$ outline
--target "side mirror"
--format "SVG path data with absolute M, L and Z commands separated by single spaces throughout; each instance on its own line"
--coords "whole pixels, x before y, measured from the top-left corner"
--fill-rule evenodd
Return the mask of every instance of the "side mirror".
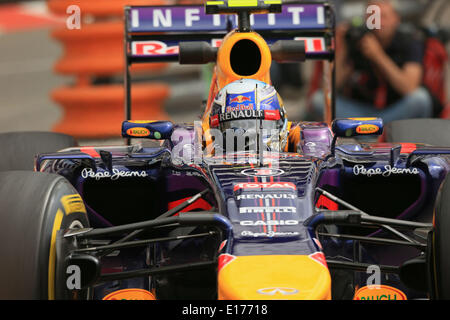
M 212 47 L 209 43 L 202 41 L 190 41 L 186 42 L 179 42 L 179 64 L 205 64 L 216 61 L 217 53 L 217 48 Z
M 304 62 L 306 56 L 305 45 L 305 41 L 291 40 L 279 40 L 270 46 L 271 55 L 274 61 L 282 63 L 293 62 Z
M 122 137 L 127 138 L 139 138 L 159 140 L 166 139 L 170 138 L 173 131 L 173 123 L 169 121 L 124 121 L 122 124 Z
M 331 129 L 334 135 L 331 147 L 331 156 L 335 156 L 335 147 L 337 138 L 347 138 L 359 136 L 367 136 L 382 135 L 383 131 L 383 120 L 380 118 L 348 118 L 346 119 L 337 119 L 333 121 Z
M 381 135 L 383 132 L 383 120 L 380 118 L 350 118 L 346 119 L 337 119 L 333 121 L 332 126 L 332 131 L 336 137 L 341 137 L 346 138 L 358 136 L 377 135 Z

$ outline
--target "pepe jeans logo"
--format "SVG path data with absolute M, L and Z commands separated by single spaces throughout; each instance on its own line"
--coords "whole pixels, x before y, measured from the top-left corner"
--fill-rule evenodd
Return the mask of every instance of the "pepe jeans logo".
M 145 171 L 121 171 L 117 169 L 112 169 L 112 172 L 107 171 L 99 172 L 94 172 L 93 169 L 89 168 L 84 168 L 82 171 L 81 176 L 86 179 L 87 178 L 93 178 L 97 180 L 108 178 L 112 180 L 116 180 L 120 178 L 127 177 L 148 177 L 148 173 Z
M 353 174 L 357 176 L 358 175 L 363 175 L 369 177 L 373 176 L 380 175 L 384 177 L 388 177 L 392 175 L 393 174 L 406 174 L 415 175 L 419 174 L 419 172 L 417 168 L 400 168 L 392 167 L 389 165 L 384 166 L 384 171 L 380 168 L 368 169 L 366 168 L 362 165 L 355 165 L 353 168 Z

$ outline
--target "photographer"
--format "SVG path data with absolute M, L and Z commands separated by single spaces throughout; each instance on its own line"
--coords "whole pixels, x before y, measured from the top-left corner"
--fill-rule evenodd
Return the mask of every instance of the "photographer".
M 380 117 L 387 123 L 395 120 L 409 118 L 423 118 L 432 116 L 432 98 L 426 89 L 421 87 L 423 75 L 423 68 L 422 64 L 424 52 L 423 43 L 410 34 L 402 32 L 400 28 L 400 18 L 391 0 L 370 0 L 367 5 L 377 5 L 380 9 L 381 28 L 372 30 L 362 29 L 357 29 L 347 26 L 341 26 L 337 28 L 336 41 L 336 87 L 337 91 L 336 104 L 336 114 L 338 118 L 355 117 Z M 316 92 L 312 100 L 313 111 L 318 114 L 323 114 L 324 97 L 322 92 Z

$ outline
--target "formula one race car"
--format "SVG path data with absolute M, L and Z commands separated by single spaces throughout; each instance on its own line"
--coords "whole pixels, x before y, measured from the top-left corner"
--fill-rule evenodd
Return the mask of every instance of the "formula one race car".
M 282 4 L 277 0 L 207 1 L 205 6 L 126 7 L 126 119 L 122 126 L 122 136 L 127 139 L 126 145 L 113 147 L 74 147 L 71 139 L 54 133 L 47 136 L 11 134 L 0 141 L 5 152 L 2 168 L 17 169 L 23 155 L 40 146 L 42 152 L 35 158 L 34 171 L 5 171 L 0 174 L 1 239 L 0 244 L 0 298 L 5 299 L 305 299 L 357 299 L 361 300 L 450 299 L 450 160 L 450 148 L 417 143 L 370 142 L 383 133 L 383 120 L 374 118 L 334 119 L 334 14 L 329 3 L 307 2 Z M 157 61 L 178 61 L 182 64 L 215 64 L 210 93 L 201 122 L 174 124 L 168 121 L 132 121 L 130 99 L 131 82 L 129 70 L 131 64 Z M 270 84 L 269 70 L 272 62 L 298 62 L 307 59 L 324 60 L 326 103 L 324 122 L 289 122 L 281 98 Z M 438 119 L 423 135 L 435 130 L 448 137 L 450 123 Z M 161 142 L 153 147 L 144 147 L 134 139 L 148 139 Z

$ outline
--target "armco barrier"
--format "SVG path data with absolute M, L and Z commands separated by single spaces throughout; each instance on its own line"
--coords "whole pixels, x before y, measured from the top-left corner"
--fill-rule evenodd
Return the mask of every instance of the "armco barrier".
M 69 29 L 64 27 L 51 32 L 52 38 L 61 43 L 63 48 L 63 56 L 54 64 L 54 71 L 59 74 L 68 75 L 75 77 L 75 85 L 55 89 L 51 94 L 52 99 L 61 106 L 63 113 L 62 120 L 53 127 L 53 131 L 69 134 L 77 138 L 90 139 L 120 137 L 120 125 L 125 116 L 124 105 L 124 88 L 122 84 L 96 84 L 97 79 L 112 78 L 122 74 L 125 66 L 124 49 L 124 35 L 123 14 L 125 5 L 162 4 L 162 1 L 142 0 L 49 0 L 47 4 L 52 13 L 68 16 L 67 7 L 74 5 L 79 6 L 81 15 L 81 29 Z M 136 119 L 154 120 L 169 119 L 168 115 L 163 110 L 165 101 L 169 95 L 170 89 L 167 84 L 150 82 L 133 85 L 132 96 L 132 116 Z M 167 66 L 164 62 L 156 64 L 144 64 L 133 66 L 132 73 L 142 73 L 141 78 L 148 74 L 163 73 Z

